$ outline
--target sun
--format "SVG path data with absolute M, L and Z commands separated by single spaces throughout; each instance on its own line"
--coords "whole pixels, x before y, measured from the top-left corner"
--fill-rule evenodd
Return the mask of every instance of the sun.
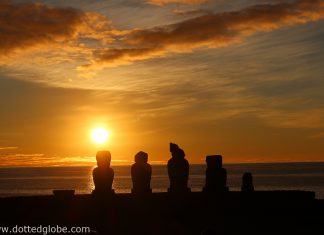
M 100 127 L 96 128 L 91 131 L 91 139 L 97 144 L 102 144 L 106 142 L 107 142 L 108 139 L 110 135 L 110 132 L 104 128 Z

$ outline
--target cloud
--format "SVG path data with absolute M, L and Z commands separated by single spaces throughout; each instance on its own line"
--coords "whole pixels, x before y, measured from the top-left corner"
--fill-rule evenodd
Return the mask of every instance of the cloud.
M 201 4 L 211 1 L 209 0 L 147 0 L 147 2 L 153 4 L 158 5 L 162 5 L 174 3 L 191 4 Z
M 171 12 L 174 14 L 180 16 L 188 16 L 191 15 L 189 16 L 197 15 L 209 14 L 213 13 L 209 10 L 203 9 L 196 9 L 184 10 L 180 9 L 176 9 Z
M 19 147 L 10 146 L 6 147 L 8 146 L 2 147 L 0 145 L 0 150 L 15 150 Z
M 149 29 L 140 29 L 131 31 L 120 40 L 118 45 L 111 48 L 94 51 L 94 58 L 92 62 L 83 66 L 82 69 L 95 69 L 110 66 L 115 66 L 141 60 L 163 56 L 170 53 L 187 53 L 201 47 L 214 48 L 224 47 L 239 42 L 244 38 L 258 32 L 268 32 L 282 27 L 296 25 L 321 20 L 324 18 L 324 0 L 300 0 L 293 3 L 284 3 L 272 5 L 257 5 L 237 11 L 207 14 L 178 23 L 156 27 Z
M 119 30 L 114 27 L 111 21 L 101 14 L 90 12 L 84 12 L 74 8 L 52 7 L 37 3 L 15 4 L 9 1 L 0 3 L 0 52 L 1 64 L 12 65 L 29 65 L 35 63 L 44 65 L 69 64 L 72 71 L 77 65 L 81 76 L 92 77 L 96 69 L 133 63 L 137 61 L 166 56 L 173 53 L 190 53 L 199 48 L 216 48 L 228 46 L 241 41 L 246 37 L 255 33 L 271 31 L 282 27 L 316 21 L 324 18 L 323 0 L 300 0 L 293 3 L 286 3 L 257 5 L 237 11 L 219 13 L 203 12 L 204 10 L 180 11 L 176 14 L 199 14 L 199 16 L 177 23 L 147 29 Z
M 0 154 L 0 160 L 1 158 L 0 167 L 24 166 L 32 166 L 40 165 L 40 159 L 43 160 L 47 159 L 44 154 L 22 154 L 15 153 L 11 154 Z
M 105 43 L 111 42 L 112 35 L 119 33 L 112 27 L 110 20 L 99 14 L 88 12 L 83 12 L 77 9 L 71 8 L 50 7 L 43 4 L 37 3 L 15 4 L 7 1 L 0 3 L 0 52 L 1 56 L 6 56 L 11 55 L 16 52 L 24 51 L 28 49 L 34 49 L 40 46 L 44 49 L 50 49 L 55 45 L 64 48 L 70 45 L 77 45 L 78 41 L 83 38 L 88 39 L 94 39 L 99 40 Z
M 15 154 L 16 157 L 41 157 L 45 155 L 46 154 Z
M 283 128 L 308 128 L 313 129 L 320 128 L 324 128 L 323 119 L 324 121 L 324 113 L 323 108 L 309 108 L 302 110 L 289 110 L 270 106 L 266 109 L 262 110 L 258 113 L 259 117 L 266 121 L 270 125 Z M 311 113 L 313 115 L 308 115 Z
M 83 156 L 67 157 L 51 156 L 37 153 L 33 154 L 16 153 L 18 154 L 10 154 L 0 155 L 1 162 L 0 163 L 0 167 L 26 167 L 33 166 L 31 167 L 39 166 L 43 167 L 44 166 L 48 167 L 51 166 L 77 166 L 94 165 L 95 160 L 93 156 Z
M 324 137 L 324 132 L 320 132 L 320 133 L 315 134 L 309 137 L 309 138 L 314 139 L 323 139 Z

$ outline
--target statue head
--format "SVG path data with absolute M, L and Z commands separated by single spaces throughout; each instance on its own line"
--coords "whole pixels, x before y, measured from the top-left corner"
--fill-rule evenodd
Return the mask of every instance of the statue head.
M 170 152 L 173 153 L 174 152 L 179 148 L 177 144 L 171 143 L 170 144 Z
M 108 151 L 98 151 L 96 155 L 97 164 L 99 168 L 101 168 L 110 167 L 111 157 L 111 153 Z
M 170 151 L 172 155 L 173 158 L 182 159 L 185 157 L 185 152 L 180 148 L 179 147 L 177 144 L 171 143 L 170 144 Z
M 207 166 L 210 168 L 215 168 L 219 169 L 222 168 L 222 156 L 220 155 L 209 155 L 211 156 L 207 156 L 206 159 Z
M 138 163 L 142 164 L 147 163 L 148 159 L 148 154 L 142 151 L 138 152 L 135 156 L 135 162 Z

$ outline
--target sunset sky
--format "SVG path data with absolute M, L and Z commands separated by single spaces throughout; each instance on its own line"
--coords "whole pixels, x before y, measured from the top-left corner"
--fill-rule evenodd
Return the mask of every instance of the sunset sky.
M 205 155 L 222 154 L 224 163 L 253 162 L 324 161 L 324 0 L 109 0 L 46 0 L 42 1 L 12 0 L 0 0 L 0 166 L 94 165 L 96 150 L 106 149 L 111 151 L 113 164 L 130 164 L 138 151 L 143 150 L 149 154 L 149 162 L 153 164 L 165 163 L 170 157 L 169 143 L 174 142 L 183 148 L 190 163 L 204 163 Z M 96 145 L 90 138 L 91 130 L 97 127 L 105 127 L 110 133 L 110 139 L 103 145 Z

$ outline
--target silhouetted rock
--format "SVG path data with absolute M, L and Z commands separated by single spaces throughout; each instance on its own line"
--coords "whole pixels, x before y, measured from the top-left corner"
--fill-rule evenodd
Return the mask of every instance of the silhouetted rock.
M 206 171 L 206 182 L 205 186 L 204 191 L 209 192 L 224 192 L 228 191 L 228 187 L 226 186 L 227 178 L 227 174 L 226 169 L 222 168 L 222 156 L 220 155 L 212 155 L 206 157 L 207 168 Z
M 111 155 L 109 151 L 98 151 L 96 157 L 97 162 L 97 166 L 93 171 L 93 179 L 95 187 L 95 189 L 92 194 L 98 194 L 102 195 L 115 193 L 112 189 L 112 185 L 114 177 L 114 172 L 112 168 L 110 167 Z
M 244 192 L 250 192 L 254 191 L 253 180 L 253 178 L 252 173 L 248 172 L 247 172 L 243 174 L 242 179 L 242 184 L 241 191 Z
M 140 151 L 135 156 L 135 162 L 132 166 L 131 169 L 131 173 L 133 185 L 132 193 L 141 195 L 148 194 L 152 192 L 150 185 L 152 170 L 151 165 L 147 163 L 148 159 L 148 154 L 144 152 Z
M 170 182 L 170 185 L 169 192 L 190 192 L 190 188 L 188 188 L 189 168 L 189 164 L 187 160 L 185 159 L 185 155 L 184 151 L 180 148 L 176 144 L 170 143 L 170 150 L 172 157 L 168 162 L 167 166 L 168 168 L 168 174 Z

